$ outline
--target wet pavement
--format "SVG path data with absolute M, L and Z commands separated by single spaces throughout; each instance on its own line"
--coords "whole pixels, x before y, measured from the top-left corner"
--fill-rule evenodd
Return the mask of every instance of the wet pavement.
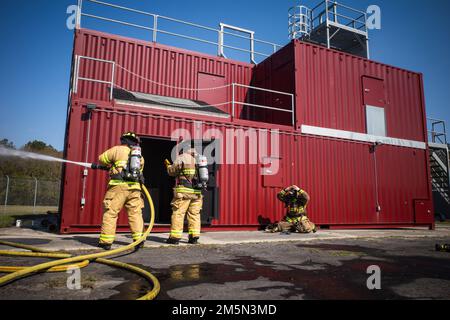
M 441 234 L 437 237 L 402 238 L 397 237 L 355 239 L 321 240 L 304 243 L 292 241 L 286 242 L 185 246 L 172 246 L 149 248 L 115 259 L 142 267 L 157 276 L 161 284 L 161 292 L 157 299 L 162 300 L 271 300 L 328 299 L 450 299 L 450 253 L 436 252 L 434 248 L 436 243 L 450 243 L 450 237 Z M 68 275 L 64 273 L 52 274 L 39 274 L 0 288 L 0 299 L 136 299 L 150 289 L 146 281 L 131 273 L 94 263 L 81 270 L 82 290 L 68 290 L 66 284 Z M 368 290 L 367 285 L 367 268 L 373 265 L 379 266 L 381 273 L 381 290 Z M 0 265 L 22 264 L 28 266 L 45 260 L 39 259 L 0 257 Z

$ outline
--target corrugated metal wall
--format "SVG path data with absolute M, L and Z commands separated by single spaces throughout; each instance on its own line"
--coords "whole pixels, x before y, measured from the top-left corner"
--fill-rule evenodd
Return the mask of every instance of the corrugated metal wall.
M 82 30 L 76 32 L 75 51 L 76 55 L 89 57 L 117 62 L 118 67 L 116 68 L 115 81 L 116 86 L 131 91 L 180 98 L 198 100 L 198 74 L 203 73 L 224 77 L 227 84 L 236 83 L 249 85 L 251 80 L 253 65 L 174 48 L 150 42 L 145 42 L 87 30 Z M 107 63 L 82 59 L 80 65 L 80 77 L 95 79 L 106 81 L 111 81 L 112 75 L 112 65 Z M 109 85 L 82 81 L 79 87 L 77 98 L 108 101 Z M 227 91 L 227 102 L 231 100 L 231 93 L 230 88 L 221 89 Z M 246 91 L 244 89 L 239 92 L 243 97 L 238 97 L 242 102 L 245 98 Z M 186 88 L 195 90 L 182 90 L 176 88 Z
M 421 75 L 416 73 L 385 65 L 358 57 L 306 43 L 295 42 L 295 51 L 298 101 L 297 108 L 299 123 L 315 126 L 357 132 L 366 132 L 365 111 L 363 100 L 363 93 L 362 78 L 365 76 L 383 80 L 386 94 L 386 103 L 385 107 L 388 136 L 396 138 L 426 142 L 426 128 L 424 127 L 421 82 Z
M 414 224 L 414 199 L 428 199 L 427 178 L 425 166 L 426 152 L 422 150 L 416 150 L 384 146 L 377 154 L 378 188 L 380 204 L 382 208 L 381 214 L 376 212 L 375 162 L 369 145 L 345 141 L 335 141 L 324 138 L 296 136 L 287 132 L 280 135 L 281 174 L 284 185 L 298 184 L 307 190 L 314 200 L 309 207 L 311 218 L 320 225 L 360 225 L 401 223 L 406 224 Z M 213 224 L 221 226 L 242 226 L 257 225 L 260 218 L 274 220 L 280 219 L 283 212 L 282 206 L 276 199 L 277 187 L 264 187 L 260 173 L 261 165 L 235 165 L 221 165 L 218 176 L 218 184 L 221 188 L 219 211 L 220 219 Z M 119 109 L 111 110 L 101 108 L 93 114 L 91 121 L 91 140 L 88 161 L 93 163 L 101 152 L 117 143 L 120 133 L 132 129 L 143 137 L 169 137 L 175 129 L 184 128 L 194 133 L 192 120 L 151 116 Z M 87 180 L 87 206 L 82 210 L 80 204 L 82 193 L 82 169 L 68 166 L 65 182 L 71 192 L 65 192 L 63 221 L 64 225 L 97 226 L 101 223 L 102 209 L 101 205 L 106 186 L 107 177 L 105 173 L 91 172 Z M 68 159 L 85 160 L 78 155 L 84 155 L 87 125 L 87 120 L 73 128 L 69 140 Z M 230 144 L 230 139 L 224 130 L 233 129 L 225 124 L 205 124 L 202 131 L 213 128 L 222 132 L 224 146 Z M 74 107 L 71 115 L 81 120 L 86 108 Z M 126 215 L 122 215 L 119 224 L 127 225 Z M 226 149 L 222 151 L 223 157 L 227 157 Z M 235 155 L 239 144 L 235 142 Z
M 217 182 L 221 189 L 219 209 L 221 219 L 215 222 L 216 225 L 227 225 L 240 226 L 257 225 L 259 216 L 272 219 L 278 219 L 283 209 L 276 199 L 277 188 L 262 188 L 261 165 L 225 164 L 220 166 Z M 112 109 L 104 105 L 99 105 L 97 110 L 92 113 L 90 133 L 91 137 L 91 142 L 89 146 L 88 162 L 96 162 L 98 155 L 108 148 L 118 143 L 121 133 L 132 129 L 142 137 L 157 137 L 170 138 L 172 133 L 177 129 L 183 128 L 194 134 L 194 121 L 177 117 L 167 117 L 159 115 L 151 115 L 116 107 Z M 80 203 L 82 196 L 82 177 L 83 169 L 69 165 L 66 170 L 64 199 L 63 200 L 63 225 L 78 228 L 97 226 L 101 223 L 102 211 L 102 201 L 106 187 L 107 178 L 106 173 L 96 172 L 91 172 L 87 180 L 86 206 L 82 210 Z M 68 139 L 67 158 L 77 160 L 83 160 L 86 153 L 86 144 L 88 125 L 86 109 L 83 105 L 74 105 L 71 112 L 71 125 Z M 238 148 L 244 146 L 231 133 L 227 134 L 226 130 L 232 130 L 236 127 L 223 123 L 204 122 L 202 130 L 217 129 L 216 136 L 220 136 L 224 146 L 230 145 L 231 139 L 235 139 L 234 144 L 234 163 L 238 162 Z M 122 215 L 119 224 L 126 225 L 126 215 Z M 224 160 L 228 156 L 225 147 L 221 152 Z M 289 138 L 283 135 L 284 145 L 289 144 Z M 249 148 L 247 139 L 245 149 Z M 246 160 L 250 156 L 246 152 Z
M 421 75 L 300 42 L 292 43 L 256 67 L 149 43 L 145 43 L 84 30 L 77 34 L 75 53 L 108 60 L 112 59 L 133 72 L 166 84 L 196 88 L 198 72 L 221 75 L 228 80 L 288 92 L 296 91 L 297 129 L 284 127 L 280 135 L 280 172 L 274 177 L 261 177 L 262 164 L 225 164 L 220 166 L 217 182 L 220 187 L 219 219 L 213 222 L 213 227 L 254 227 L 262 220 L 276 221 L 282 218 L 284 209 L 275 196 L 281 187 L 297 183 L 310 193 L 313 200 L 309 208 L 310 218 L 320 225 L 342 226 L 362 226 L 413 225 L 416 220 L 431 225 L 434 217 L 416 219 L 414 201 L 431 199 L 427 151 L 385 145 L 376 151 L 376 162 L 369 144 L 302 135 L 299 128 L 303 124 L 365 133 L 365 116 L 363 103 L 361 77 L 367 75 L 385 80 L 388 104 L 387 117 L 389 136 L 420 141 L 425 141 L 424 107 Z M 68 159 L 84 161 L 94 162 L 102 151 L 116 144 L 122 131 L 133 130 L 143 137 L 160 137 L 169 138 L 174 130 L 182 128 L 194 132 L 194 120 L 203 120 L 203 131 L 214 128 L 225 146 L 231 141 L 226 129 L 269 129 L 274 126 L 255 121 L 249 122 L 211 119 L 194 115 L 187 117 L 169 112 L 155 113 L 148 109 L 128 108 L 108 102 L 105 85 L 94 85 L 85 83 L 73 98 L 69 121 L 66 151 Z M 64 194 L 62 206 L 62 232 L 98 231 L 102 216 L 102 201 L 106 187 L 106 173 L 91 172 L 86 181 L 86 206 L 82 209 L 80 203 L 83 190 L 83 169 L 68 166 L 64 179 Z M 118 72 L 118 84 L 130 90 L 194 99 L 195 93 L 159 88 Z M 81 67 L 84 76 L 95 76 L 101 73 L 107 81 L 108 71 L 94 64 Z M 99 107 L 92 113 L 89 148 L 86 144 L 89 119 L 84 105 L 95 100 Z M 125 230 L 127 225 L 126 214 L 121 214 L 119 230 Z M 269 112 L 259 116 L 261 122 L 277 117 Z M 376 212 L 377 194 L 382 212 Z M 244 144 L 234 143 L 235 152 Z M 264 97 L 263 101 L 272 101 L 271 97 Z M 228 155 L 223 149 L 222 155 L 225 159 Z

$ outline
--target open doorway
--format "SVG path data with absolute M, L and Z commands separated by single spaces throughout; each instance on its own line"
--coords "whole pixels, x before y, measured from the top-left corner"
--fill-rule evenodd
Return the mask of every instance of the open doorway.
M 168 176 L 166 168 L 164 164 L 165 159 L 171 160 L 171 153 L 177 143 L 169 139 L 159 138 L 143 137 L 141 140 L 142 154 L 145 160 L 145 166 L 144 170 L 145 184 L 151 194 L 155 209 L 155 223 L 161 225 L 170 225 L 172 212 L 170 203 L 173 197 L 173 188 L 175 184 L 175 179 Z M 208 166 L 210 178 L 208 184 L 208 188 L 203 192 L 204 198 L 203 209 L 201 213 L 201 218 L 202 224 L 207 225 L 211 224 L 212 220 L 219 218 L 218 206 L 219 204 L 219 189 L 216 182 L 217 175 L 219 168 L 218 164 L 213 163 L 212 159 L 208 159 L 209 166 Z M 150 214 L 148 205 L 146 205 L 144 211 L 144 220 L 147 224 L 150 220 Z M 216 143 L 219 141 L 201 141 L 203 149 L 212 143 Z M 189 141 L 188 143 L 194 145 L 194 141 Z M 211 155 L 215 158 L 215 153 Z
M 142 138 L 141 140 L 142 154 L 145 160 L 144 174 L 145 180 L 145 184 L 151 194 L 155 208 L 155 224 L 171 224 L 171 208 L 170 204 L 173 197 L 173 187 L 175 182 L 174 179 L 168 176 L 164 162 L 165 159 L 171 159 L 171 155 L 172 149 L 176 146 L 176 142 L 169 140 L 171 139 L 155 138 Z M 146 204 L 146 208 L 144 211 L 144 220 L 147 224 L 150 220 L 150 213 Z
M 219 164 L 217 164 L 215 160 L 221 157 L 215 152 L 220 152 L 220 144 L 218 140 L 192 140 L 188 141 L 184 141 L 180 148 L 185 150 L 189 148 L 196 148 L 197 152 L 201 153 L 208 157 L 208 165 L 209 179 L 206 190 L 203 190 L 203 205 L 201 213 L 201 219 L 202 225 L 210 225 L 212 221 L 220 218 L 219 211 L 219 203 L 220 189 L 217 183 L 217 178 L 219 170 Z M 207 153 L 205 153 L 205 149 L 209 149 Z

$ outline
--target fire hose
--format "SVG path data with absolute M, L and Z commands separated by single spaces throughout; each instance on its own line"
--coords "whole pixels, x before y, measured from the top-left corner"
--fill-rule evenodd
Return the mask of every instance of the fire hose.
M 149 272 L 141 268 L 125 263 L 112 260 L 104 259 L 133 249 L 146 240 L 154 226 L 155 212 L 153 201 L 146 187 L 142 184 L 142 191 L 148 201 L 150 208 L 150 222 L 148 227 L 142 238 L 126 246 L 116 249 L 110 251 L 77 256 L 73 256 L 67 253 L 61 252 L 56 252 L 31 246 L 5 241 L 0 241 L 1 245 L 9 246 L 29 250 L 32 252 L 6 251 L 0 251 L 0 255 L 30 257 L 53 258 L 60 259 L 53 261 L 44 263 L 29 267 L 5 266 L 0 266 L 0 272 L 11 273 L 0 278 L 0 287 L 8 284 L 15 280 L 41 272 L 63 272 L 75 268 L 83 268 L 94 262 L 127 270 L 137 274 L 146 279 L 152 285 L 152 289 L 137 300 L 153 300 L 159 294 L 160 288 L 160 284 L 157 278 Z

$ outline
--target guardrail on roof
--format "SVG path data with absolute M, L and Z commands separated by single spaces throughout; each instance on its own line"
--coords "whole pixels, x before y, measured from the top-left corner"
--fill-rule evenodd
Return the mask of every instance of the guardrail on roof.
M 76 22 L 76 27 L 81 29 L 82 19 L 84 17 L 114 23 L 151 32 L 152 42 L 158 42 L 158 36 L 162 34 L 185 39 L 203 43 L 217 47 L 217 55 L 226 58 L 225 49 L 249 53 L 250 63 L 256 63 L 256 57 L 268 57 L 275 52 L 279 50 L 282 46 L 268 41 L 260 40 L 255 38 L 255 32 L 253 31 L 230 25 L 221 23 L 219 29 L 213 28 L 173 18 L 155 14 L 118 5 L 96 0 L 78 0 L 78 6 Z M 112 8 L 123 11 L 146 16 L 152 19 L 148 25 L 143 25 L 124 21 L 86 12 L 83 6 L 84 3 L 91 3 L 106 7 Z M 164 21 L 188 27 L 192 27 L 216 34 L 216 40 L 214 41 L 203 39 L 197 36 L 183 34 L 162 28 L 159 23 Z M 225 35 L 239 39 L 248 40 L 249 49 L 225 44 Z M 270 48 L 270 52 L 258 52 L 255 47 L 256 43 Z M 232 32 L 239 32 L 239 34 Z

